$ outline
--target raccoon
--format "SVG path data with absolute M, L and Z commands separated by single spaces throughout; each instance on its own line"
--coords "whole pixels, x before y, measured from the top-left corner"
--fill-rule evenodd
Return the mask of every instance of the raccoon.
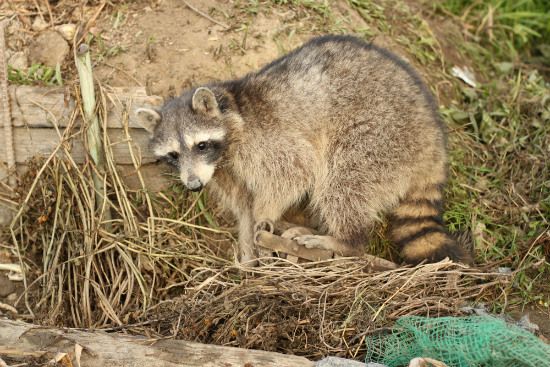
M 152 134 L 151 147 L 155 154 L 177 168 L 182 182 L 191 190 L 201 190 L 206 184 L 235 215 L 239 224 L 239 257 L 241 262 L 252 261 L 258 257 L 253 241 L 255 223 L 276 222 L 290 209 L 305 202 L 308 210 L 315 218 L 320 234 L 308 234 L 298 231 L 294 237 L 299 244 L 312 248 L 330 249 L 341 255 L 355 255 L 361 253 L 371 230 L 384 214 L 390 219 L 389 237 L 399 248 L 404 261 L 414 264 L 425 260 L 433 262 L 448 257 L 456 261 L 471 262 L 470 256 L 447 231 L 442 218 L 443 192 L 447 174 L 446 134 L 438 116 L 435 100 L 419 76 L 409 64 L 389 51 L 351 36 L 323 36 L 315 38 L 257 71 L 235 80 L 214 82 L 185 91 L 181 96 L 166 102 L 160 110 L 139 109 L 137 113 L 142 124 Z

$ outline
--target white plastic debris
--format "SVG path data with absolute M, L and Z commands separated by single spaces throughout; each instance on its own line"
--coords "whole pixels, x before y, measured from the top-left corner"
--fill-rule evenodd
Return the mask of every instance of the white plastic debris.
M 470 86 L 474 88 L 478 87 L 477 86 L 477 82 L 472 70 L 467 67 L 462 67 L 454 66 L 451 71 L 452 75 L 460 79 Z

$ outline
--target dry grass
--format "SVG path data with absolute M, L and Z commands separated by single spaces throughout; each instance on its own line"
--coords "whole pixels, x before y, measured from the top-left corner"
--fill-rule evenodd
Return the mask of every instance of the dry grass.
M 448 262 L 367 274 L 368 262 L 360 259 L 347 259 L 340 262 L 312 263 L 298 266 L 281 260 L 266 264 L 254 269 L 244 269 L 233 266 L 219 269 L 205 269 L 200 279 L 193 280 L 184 285 L 187 291 L 185 295 L 162 305 L 161 320 L 154 320 L 159 335 L 192 338 L 203 342 L 278 351 L 316 358 L 326 355 L 339 355 L 357 358 L 364 354 L 364 337 L 382 327 L 389 326 L 402 315 L 461 315 L 459 307 L 466 303 L 480 301 L 485 296 L 505 287 L 509 276 L 470 269 Z M 170 325 L 170 330 L 163 330 L 162 325 Z
M 19 211 L 10 229 L 12 242 L 27 269 L 25 300 L 32 298 L 33 302 L 26 301 L 30 316 L 36 314 L 46 322 L 85 327 L 100 327 L 110 325 L 122 325 L 122 318 L 131 310 L 144 309 L 163 291 L 153 294 L 152 289 L 165 288 L 171 279 L 165 275 L 171 273 L 182 280 L 189 276 L 184 272 L 187 267 L 210 266 L 212 262 L 224 263 L 214 250 L 220 238 L 231 238 L 230 233 L 197 224 L 203 213 L 198 204 L 202 200 L 200 196 L 189 202 L 173 204 L 166 195 L 155 197 L 155 203 L 146 189 L 129 192 L 117 170 L 108 136 L 103 129 L 103 146 L 105 150 L 105 171 L 101 172 L 89 162 L 82 167 L 73 162 L 68 148 L 72 138 L 85 135 L 83 129 L 73 126 L 81 108 L 77 108 L 72 117 L 70 126 L 60 133 L 61 143 L 48 159 L 34 162 L 19 187 L 19 197 L 24 198 L 19 206 Z M 106 197 L 105 206 L 97 208 L 98 204 L 92 174 L 95 170 L 104 181 L 105 191 L 97 197 Z M 163 212 L 160 208 L 185 208 L 186 212 L 165 218 Z M 102 97 L 101 113 L 104 117 L 106 100 Z M 137 154 L 134 158 L 136 168 L 140 165 Z M 129 149 L 131 137 L 127 135 Z M 204 246 L 207 239 L 211 246 Z

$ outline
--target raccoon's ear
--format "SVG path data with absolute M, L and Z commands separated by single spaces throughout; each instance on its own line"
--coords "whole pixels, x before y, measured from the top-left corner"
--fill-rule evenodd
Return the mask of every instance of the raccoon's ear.
M 135 111 L 138 118 L 137 122 L 148 132 L 153 133 L 155 126 L 159 123 L 161 119 L 161 115 L 156 111 L 152 109 L 148 108 L 139 108 Z
M 219 109 L 218 103 L 214 94 L 209 88 L 204 87 L 200 87 L 196 89 L 196 90 L 192 98 L 192 108 L 197 112 L 203 113 L 210 116 L 214 116 L 218 114 L 220 110 Z

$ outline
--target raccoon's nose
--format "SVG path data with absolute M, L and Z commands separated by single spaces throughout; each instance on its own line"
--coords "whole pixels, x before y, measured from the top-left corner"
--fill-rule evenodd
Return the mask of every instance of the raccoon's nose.
M 203 186 L 201 182 L 198 178 L 194 177 L 189 179 L 187 185 L 186 185 L 189 190 L 194 191 L 199 191 L 201 190 Z

